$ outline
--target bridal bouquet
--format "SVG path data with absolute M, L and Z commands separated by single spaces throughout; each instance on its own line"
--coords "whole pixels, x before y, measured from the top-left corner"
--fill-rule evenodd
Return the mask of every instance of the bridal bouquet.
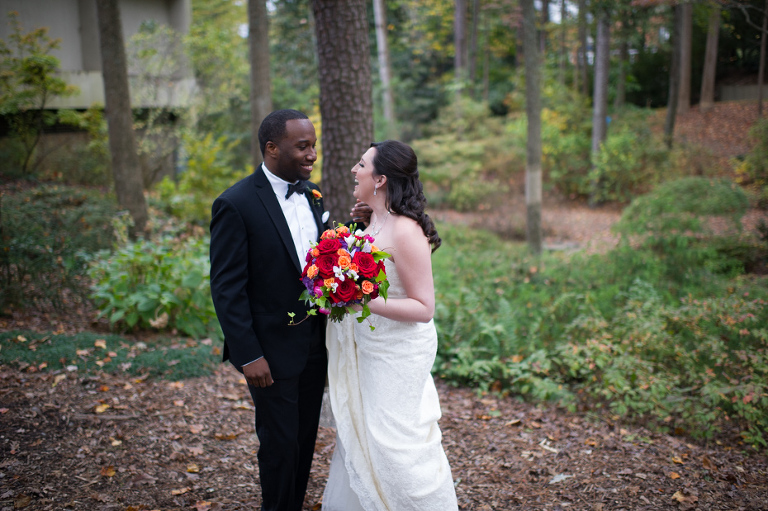
M 374 244 L 375 239 L 359 230 L 353 232 L 346 226 L 338 226 L 322 233 L 320 241 L 313 244 L 306 257 L 306 262 L 301 279 L 306 289 L 299 298 L 315 307 L 307 313 L 312 316 L 318 312 L 328 315 L 332 321 L 341 321 L 346 313 L 354 313 L 353 305 L 363 305 L 362 315 L 357 321 L 362 322 L 370 313 L 367 303 L 380 295 L 386 299 L 389 283 L 386 279 L 384 259 L 390 255 L 378 249 Z

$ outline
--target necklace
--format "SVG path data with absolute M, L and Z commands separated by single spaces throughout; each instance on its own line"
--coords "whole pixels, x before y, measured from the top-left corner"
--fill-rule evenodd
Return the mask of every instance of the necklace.
M 391 212 L 392 211 L 388 211 L 381 225 L 377 231 L 376 226 L 377 222 L 375 221 L 371 227 L 372 231 L 371 236 L 375 238 L 379 233 L 384 226 Z

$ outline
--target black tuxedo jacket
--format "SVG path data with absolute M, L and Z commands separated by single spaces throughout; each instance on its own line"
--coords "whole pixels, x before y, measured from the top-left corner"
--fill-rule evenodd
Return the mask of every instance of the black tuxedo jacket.
M 278 379 L 296 377 L 304 368 L 311 345 L 324 341 L 325 319 L 322 315 L 312 316 L 300 323 L 309 308 L 299 298 L 304 288 L 300 279 L 305 261 L 298 259 L 287 222 L 270 184 L 260 164 L 254 173 L 233 185 L 215 200 L 212 207 L 210 255 L 211 265 L 211 291 L 215 309 L 225 337 L 223 360 L 228 360 L 241 372 L 241 366 L 264 356 L 269 365 L 273 378 Z M 325 230 L 322 220 L 323 207 L 322 198 L 314 198 L 311 191 L 319 188 L 313 183 L 308 183 L 310 188 L 305 195 L 313 212 L 319 235 Z M 295 325 L 290 325 L 289 311 L 295 314 Z

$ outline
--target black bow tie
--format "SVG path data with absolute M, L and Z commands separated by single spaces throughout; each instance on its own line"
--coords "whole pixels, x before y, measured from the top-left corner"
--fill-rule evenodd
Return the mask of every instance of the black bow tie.
M 307 188 L 306 181 L 301 181 L 301 180 L 296 183 L 288 185 L 288 190 L 285 196 L 286 200 L 294 193 L 300 194 L 304 194 Z

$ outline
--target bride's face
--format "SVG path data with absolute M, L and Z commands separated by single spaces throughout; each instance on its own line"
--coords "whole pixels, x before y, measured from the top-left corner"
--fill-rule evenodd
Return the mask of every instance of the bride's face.
M 362 157 L 360 160 L 351 170 L 355 180 L 355 187 L 353 193 L 354 197 L 364 202 L 370 202 L 376 186 L 381 186 L 382 177 L 374 173 L 373 160 L 376 153 L 376 148 L 370 148 Z M 378 194 L 384 190 L 379 189 Z

